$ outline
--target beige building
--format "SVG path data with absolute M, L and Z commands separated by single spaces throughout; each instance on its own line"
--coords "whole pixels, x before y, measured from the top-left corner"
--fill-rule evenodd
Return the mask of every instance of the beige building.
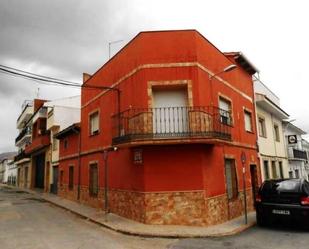
M 25 148 L 31 143 L 32 133 L 32 122 L 31 118 L 34 113 L 34 105 L 33 101 L 25 100 L 22 106 L 22 110 L 20 115 L 17 120 L 16 126 L 19 131 L 19 133 L 15 140 L 15 144 L 18 149 L 18 153 L 15 157 L 15 163 L 17 167 L 17 186 L 25 188 L 30 188 L 31 176 L 31 161 L 30 156 L 26 155 Z
M 289 166 L 286 152 L 284 135 L 283 134 L 282 120 L 288 119 L 289 115 L 280 107 L 280 99 L 260 81 L 256 79 L 255 82 L 255 97 L 257 118 L 258 136 L 259 159 L 261 168 L 262 180 L 281 178 L 289 178 Z

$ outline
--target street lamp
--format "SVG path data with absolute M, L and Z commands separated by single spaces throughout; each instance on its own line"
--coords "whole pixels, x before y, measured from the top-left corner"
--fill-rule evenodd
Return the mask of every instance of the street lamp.
M 216 76 L 222 73 L 225 73 L 233 70 L 237 68 L 238 67 L 234 64 L 232 64 L 226 67 L 221 71 L 220 71 L 217 73 L 210 75 L 212 74 L 209 74 L 209 78 L 210 80 Z
M 211 94 L 211 103 L 213 106 L 213 100 L 212 85 L 212 79 L 222 73 L 226 73 L 231 71 L 237 68 L 238 67 L 234 64 L 232 64 L 226 67 L 222 70 L 214 74 L 209 74 L 210 89 L 211 91 L 210 90 Z
M 111 57 L 111 45 L 114 44 L 124 41 L 122 40 L 115 40 L 117 41 L 112 41 L 108 43 L 109 47 L 109 60 Z

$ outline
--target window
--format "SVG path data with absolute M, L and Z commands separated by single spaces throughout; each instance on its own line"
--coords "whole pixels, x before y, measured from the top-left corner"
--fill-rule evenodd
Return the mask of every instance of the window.
M 276 167 L 276 161 L 271 161 L 272 175 L 273 178 L 278 178 Z
M 251 132 L 253 131 L 252 126 L 252 121 L 251 112 L 245 110 L 244 113 L 245 129 L 246 131 Z
M 64 148 L 65 150 L 68 146 L 68 140 L 66 138 L 64 141 Z
M 228 199 L 230 200 L 236 198 L 238 194 L 237 173 L 236 175 L 235 160 L 233 159 L 225 159 L 225 170 L 226 180 L 226 184 Z
M 283 179 L 284 178 L 283 169 L 282 161 L 279 161 L 279 168 L 280 178 Z
M 295 169 L 295 178 L 299 178 L 299 170 L 297 169 Z
M 259 134 L 261 137 L 265 137 L 266 139 L 266 130 L 265 119 L 260 117 L 259 116 L 258 121 Z
M 53 151 L 54 151 L 58 149 L 58 139 L 54 138 L 53 139 L 52 147 Z
M 289 178 L 293 178 L 293 171 L 289 171 Z
M 275 124 L 274 127 L 275 139 L 277 142 L 281 142 L 280 141 L 279 126 Z
M 268 161 L 265 160 L 263 161 L 264 165 L 264 176 L 265 180 L 269 179 L 270 177 L 269 176 L 269 172 Z
M 89 195 L 92 196 L 97 196 L 98 194 L 98 168 L 97 163 L 92 163 L 94 164 L 90 164 L 89 169 Z
M 219 97 L 219 101 L 220 115 L 220 119 L 221 123 L 228 125 L 230 125 L 232 124 L 231 107 L 231 102 L 228 100 L 222 97 Z
M 99 112 L 97 111 L 93 113 L 92 113 L 89 118 L 90 128 L 90 135 L 95 135 L 99 133 Z
M 74 166 L 70 166 L 69 169 L 69 184 L 68 186 L 69 190 L 73 190 L 74 175 Z

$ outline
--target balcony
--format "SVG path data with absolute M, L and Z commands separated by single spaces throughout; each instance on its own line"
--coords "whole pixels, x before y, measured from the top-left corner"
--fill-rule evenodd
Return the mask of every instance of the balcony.
M 43 133 L 32 140 L 32 143 L 27 146 L 26 145 L 25 152 L 26 154 L 30 154 L 47 146 L 50 144 L 50 135 L 49 131 L 44 131 Z
M 30 158 L 26 155 L 24 150 L 20 152 L 14 157 L 14 161 L 16 162 L 20 161 L 24 159 L 28 159 Z
M 29 127 L 25 127 L 16 138 L 15 140 L 15 144 L 16 146 L 20 146 L 23 142 L 29 142 L 31 137 L 31 129 Z
M 306 151 L 304 151 L 296 149 L 293 148 L 293 158 L 295 159 L 308 160 Z
M 25 101 L 22 107 L 22 112 L 18 118 L 17 121 L 17 128 L 19 129 L 23 128 L 24 124 L 28 122 L 32 115 L 34 110 L 33 109 L 33 102 L 29 101 Z
M 47 118 L 47 107 L 41 107 L 34 115 L 32 119 L 33 124 L 34 123 L 40 118 Z
M 113 137 L 112 142 L 114 145 L 126 143 L 138 142 L 141 144 L 153 144 L 154 142 L 173 143 L 195 143 L 193 142 L 206 143 L 213 139 L 227 140 L 231 140 L 231 117 L 230 113 L 215 107 L 164 107 L 160 108 L 144 108 L 130 109 L 113 116 Z

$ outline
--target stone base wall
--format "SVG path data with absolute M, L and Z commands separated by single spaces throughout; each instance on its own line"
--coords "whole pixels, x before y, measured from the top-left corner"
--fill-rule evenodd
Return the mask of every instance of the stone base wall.
M 70 199 L 68 200 L 76 201 L 77 199 L 77 186 L 75 185 L 74 184 L 73 189 L 69 189 L 68 186 L 68 184 L 63 184 L 58 186 L 58 195 L 63 198 Z
M 237 199 L 234 200 L 229 202 L 229 209 L 228 219 L 233 219 L 240 216 L 244 214 L 245 211 L 244 206 L 244 193 L 242 192 L 240 192 Z M 247 189 L 246 191 L 247 207 L 248 212 L 252 211 L 254 210 L 253 197 L 252 191 L 251 189 Z
M 145 223 L 145 194 L 140 192 L 125 191 L 119 190 L 113 190 L 109 191 L 109 206 L 110 212 L 115 213 L 121 216 L 140 222 Z
M 143 192 L 120 190 L 113 189 L 109 191 L 109 211 L 123 217 L 147 224 L 170 225 L 208 226 L 222 223 L 244 214 L 244 197 L 243 192 L 240 192 L 237 198 L 229 201 L 226 194 L 209 198 L 205 198 L 205 191 L 169 192 Z M 89 196 L 89 189 L 85 186 L 81 186 L 80 203 L 104 210 L 104 188 L 100 189 L 97 197 L 93 197 Z M 68 186 L 64 184 L 57 189 L 60 196 L 77 202 L 77 186 L 74 186 L 73 190 L 68 190 Z M 248 212 L 254 209 L 251 189 L 247 189 L 247 202 Z
M 80 193 L 80 202 L 83 204 L 85 204 L 95 208 L 98 208 L 103 209 L 104 207 L 104 190 L 103 188 L 99 188 L 98 195 L 96 196 L 90 196 L 89 191 L 89 187 L 87 186 L 81 186 Z
M 206 208 L 204 216 L 205 216 L 206 221 L 206 225 L 214 225 L 222 223 L 228 220 L 228 200 L 227 195 L 219 195 L 221 196 L 217 196 L 205 199 L 205 204 Z
M 204 191 L 196 191 L 192 192 L 173 192 L 151 193 L 145 193 L 145 213 L 146 211 L 145 220 L 145 224 L 183 225 L 205 225 L 206 221 L 204 216 L 205 212 L 205 204 Z

